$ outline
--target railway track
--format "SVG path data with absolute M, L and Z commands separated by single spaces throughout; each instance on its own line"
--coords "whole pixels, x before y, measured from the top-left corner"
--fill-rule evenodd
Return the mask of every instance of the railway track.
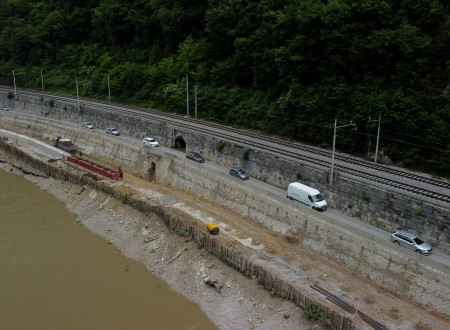
M 291 159 L 298 162 L 305 162 L 325 170 L 331 167 L 331 152 L 321 149 L 256 133 L 225 126 L 210 122 L 206 122 L 196 119 L 174 114 L 122 104 L 118 104 L 84 98 L 79 100 L 81 105 L 88 105 L 101 111 L 119 113 L 129 117 L 157 119 L 167 124 L 190 131 L 196 132 L 200 131 L 204 134 L 229 142 Z M 412 194 L 449 204 L 450 200 L 450 182 L 439 180 L 422 175 L 343 155 L 335 154 L 335 169 L 341 173 L 353 176 L 391 188 L 408 192 Z M 37 92 L 23 89 L 19 89 L 18 96 L 25 94 L 37 97 L 44 95 L 55 100 L 78 102 L 77 97 L 64 96 L 52 93 Z M 0 91 L 11 90 L 11 87 L 0 86 Z

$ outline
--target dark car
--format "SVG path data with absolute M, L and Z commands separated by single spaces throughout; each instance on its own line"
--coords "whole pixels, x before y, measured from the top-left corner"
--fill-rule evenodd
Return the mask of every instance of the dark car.
M 230 169 L 229 174 L 236 177 L 241 179 L 243 180 L 247 180 L 249 179 L 249 175 L 241 168 L 237 167 L 234 167 Z
M 193 160 L 200 163 L 204 163 L 204 159 L 201 155 L 196 152 L 189 152 L 186 154 L 186 158 Z

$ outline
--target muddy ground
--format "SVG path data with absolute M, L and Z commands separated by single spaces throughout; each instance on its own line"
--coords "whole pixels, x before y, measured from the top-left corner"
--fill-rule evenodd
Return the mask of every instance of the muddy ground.
M 22 174 L 24 169 L 39 175 L 26 174 L 25 177 L 65 202 L 69 210 L 76 214 L 79 222 L 120 249 L 124 255 L 143 263 L 150 272 L 167 282 L 174 290 L 200 305 L 205 314 L 221 329 L 294 329 L 327 328 L 323 324 L 307 320 L 300 309 L 293 304 L 272 295 L 253 280 L 242 275 L 198 247 L 196 243 L 170 232 L 157 216 L 146 216 L 114 199 L 87 187 L 83 187 L 41 176 L 33 169 L 10 156 L 0 149 L 0 160 L 5 162 L 0 165 L 1 169 Z M 214 218 L 221 228 L 221 240 L 229 240 L 229 245 L 268 269 L 279 273 L 281 277 L 308 293 L 323 304 L 333 308 L 346 316 L 350 315 L 310 289 L 310 285 L 317 283 L 355 306 L 390 329 L 447 329 L 449 321 L 427 312 L 422 308 L 401 299 L 337 266 L 327 262 L 291 243 L 285 238 L 266 231 L 240 219 L 226 210 L 218 209 L 202 200 L 195 200 L 190 196 L 140 179 L 126 174 L 123 181 L 114 184 L 119 188 L 178 213 L 183 212 L 201 222 L 205 223 Z M 355 315 L 353 319 L 356 329 L 372 329 Z M 27 149 L 28 153 L 45 157 L 41 151 Z M 216 283 L 219 288 L 205 284 L 208 280 Z M 59 166 L 68 166 L 62 162 Z

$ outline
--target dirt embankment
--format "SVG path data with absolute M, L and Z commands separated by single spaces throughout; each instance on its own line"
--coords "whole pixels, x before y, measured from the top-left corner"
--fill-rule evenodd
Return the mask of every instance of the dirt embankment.
M 145 216 L 134 209 L 107 195 L 88 188 L 79 186 L 45 177 L 44 173 L 40 173 L 33 168 L 12 158 L 0 149 L 0 160 L 7 163 L 0 163 L 0 169 L 21 175 L 66 203 L 69 210 L 77 215 L 77 219 L 86 227 L 119 248 L 125 256 L 143 263 L 149 271 L 166 282 L 176 291 L 201 306 L 204 313 L 221 329 L 326 329 L 321 323 L 309 321 L 302 316 L 302 311 L 292 303 L 273 296 L 254 281 L 235 271 L 202 249 L 194 242 L 170 232 L 161 219 L 156 216 Z M 171 202 L 171 197 L 159 195 L 161 204 Z M 127 189 L 123 184 L 123 189 Z

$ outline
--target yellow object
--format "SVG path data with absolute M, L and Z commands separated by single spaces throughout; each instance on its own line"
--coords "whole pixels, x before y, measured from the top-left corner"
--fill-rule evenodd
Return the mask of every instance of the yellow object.
M 207 223 L 207 227 L 211 235 L 212 234 L 218 234 L 219 232 L 219 226 L 213 223 L 209 223 L 208 225 Z

